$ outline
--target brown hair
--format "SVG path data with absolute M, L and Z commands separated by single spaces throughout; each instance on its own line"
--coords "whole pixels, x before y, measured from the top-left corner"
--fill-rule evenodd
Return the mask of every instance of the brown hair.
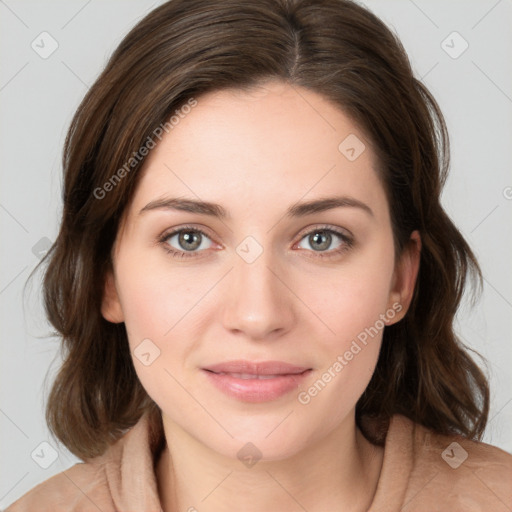
M 469 275 L 481 286 L 481 273 L 472 251 L 439 203 L 449 164 L 449 141 L 443 116 L 433 96 L 413 75 L 406 53 L 397 37 L 371 12 L 348 0 L 171 0 L 152 11 L 129 32 L 81 103 L 71 123 L 64 147 L 63 215 L 58 237 L 43 261 L 48 263 L 44 278 L 44 300 L 48 318 L 63 340 L 64 360 L 47 401 L 46 419 L 52 432 L 73 453 L 84 460 L 100 454 L 138 420 L 146 409 L 158 417 L 159 411 L 138 380 L 132 362 L 124 324 L 111 324 L 102 317 L 100 309 L 106 272 L 112 265 L 110 254 L 120 221 L 135 191 L 144 159 L 137 163 L 100 199 L 95 191 L 104 186 L 179 107 L 206 92 L 228 88 L 246 89 L 273 78 L 312 90 L 343 109 L 365 133 L 377 156 L 390 207 L 396 252 L 398 256 L 415 228 L 422 237 L 420 268 L 413 299 L 405 318 L 385 330 L 376 370 L 355 411 L 359 425 L 366 414 L 386 419 L 397 412 L 440 433 L 456 433 L 479 439 L 487 421 L 489 402 L 488 382 L 454 332 L 453 321 Z

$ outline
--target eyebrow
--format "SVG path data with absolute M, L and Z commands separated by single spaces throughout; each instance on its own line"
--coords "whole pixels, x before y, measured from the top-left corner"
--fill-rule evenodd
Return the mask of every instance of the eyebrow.
M 183 198 L 162 198 L 150 202 L 140 210 L 139 215 L 145 212 L 156 210 L 173 210 L 182 211 L 215 217 L 221 219 L 229 219 L 231 215 L 220 205 L 215 203 Z M 346 196 L 332 196 L 295 204 L 289 207 L 284 216 L 290 218 L 298 218 L 340 207 L 351 207 L 360 209 L 374 218 L 374 213 L 368 205 L 354 198 Z

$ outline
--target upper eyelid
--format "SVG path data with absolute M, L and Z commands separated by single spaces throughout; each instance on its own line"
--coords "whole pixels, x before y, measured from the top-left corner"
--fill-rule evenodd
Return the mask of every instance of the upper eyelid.
M 337 227 L 326 224 L 320 224 L 312 226 L 301 229 L 296 236 L 300 236 L 301 238 L 306 235 L 313 231 L 318 230 L 318 231 L 322 230 L 334 232 L 336 234 L 349 238 L 353 237 L 351 232 L 345 228 Z

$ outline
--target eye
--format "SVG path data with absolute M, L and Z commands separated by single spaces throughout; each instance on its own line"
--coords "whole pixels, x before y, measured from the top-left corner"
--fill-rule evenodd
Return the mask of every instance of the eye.
M 211 248 L 211 240 L 208 235 L 198 228 L 188 227 L 183 227 L 178 230 L 175 230 L 165 234 L 158 240 L 164 247 L 166 251 L 173 255 L 173 257 L 190 257 L 200 250 Z M 206 240 L 210 240 L 210 245 L 206 244 Z
M 336 256 L 346 251 L 353 246 L 353 239 L 340 231 L 329 227 L 319 227 L 307 233 L 301 239 L 301 241 L 298 246 L 300 247 L 300 243 L 304 240 L 314 253 L 318 253 L 314 256 L 323 257 L 331 257 Z M 332 248 L 333 243 L 337 238 L 339 241 L 336 247 Z M 330 248 L 332 250 L 326 250 Z

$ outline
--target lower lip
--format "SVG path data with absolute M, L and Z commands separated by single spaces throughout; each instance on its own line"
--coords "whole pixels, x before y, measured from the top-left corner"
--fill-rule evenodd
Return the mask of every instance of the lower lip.
M 220 390 L 229 396 L 245 402 L 259 403 L 274 400 L 298 388 L 305 380 L 312 370 L 308 370 L 300 374 L 293 374 L 283 375 L 267 379 L 243 379 L 234 377 L 228 374 L 217 374 L 207 370 L 203 370 L 212 383 Z

